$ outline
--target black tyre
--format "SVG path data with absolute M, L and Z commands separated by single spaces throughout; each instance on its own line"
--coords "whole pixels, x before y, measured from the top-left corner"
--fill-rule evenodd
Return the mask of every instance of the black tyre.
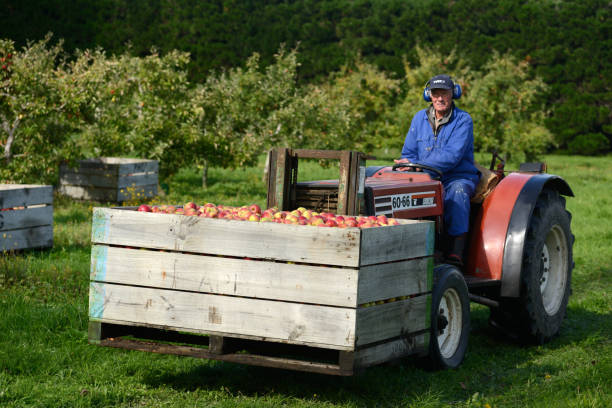
M 430 337 L 428 361 L 431 368 L 438 369 L 457 368 L 464 359 L 467 348 L 470 328 L 470 307 L 467 286 L 460 271 L 454 265 L 442 264 L 434 267 L 434 284 L 432 298 L 431 321 Z
M 503 301 L 499 309 L 492 309 L 491 322 L 505 331 L 509 332 L 525 342 L 543 344 L 559 333 L 564 318 L 571 289 L 571 274 L 573 267 L 573 258 L 572 249 L 574 238 L 570 228 L 571 214 L 565 209 L 565 199 L 554 190 L 544 190 L 538 198 L 527 233 L 522 263 L 520 297 L 516 299 Z

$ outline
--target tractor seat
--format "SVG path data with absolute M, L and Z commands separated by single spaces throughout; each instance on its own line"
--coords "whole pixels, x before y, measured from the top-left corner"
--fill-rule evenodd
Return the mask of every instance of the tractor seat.
M 499 178 L 497 174 L 487 168 L 482 166 L 477 163 L 474 163 L 477 169 L 480 171 L 481 175 L 478 185 L 476 187 L 475 193 L 471 200 L 472 203 L 482 203 L 487 196 L 491 193 L 499 182 Z

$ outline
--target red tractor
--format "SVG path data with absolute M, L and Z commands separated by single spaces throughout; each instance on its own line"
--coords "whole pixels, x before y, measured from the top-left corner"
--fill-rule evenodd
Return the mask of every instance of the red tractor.
M 467 347 L 470 324 L 470 300 L 490 307 L 490 324 L 521 341 L 541 344 L 548 341 L 559 332 L 565 313 L 571 289 L 571 273 L 573 269 L 571 215 L 566 209 L 564 196 L 574 196 L 569 186 L 561 177 L 545 173 L 547 167 L 541 163 L 524 163 L 518 171 L 504 172 L 504 161 L 494 154 L 489 170 L 480 166 L 482 177 L 472 202 L 469 238 L 465 254 L 466 264 L 462 268 L 446 263 L 440 258 L 434 269 L 434 282 L 431 313 L 431 338 L 428 358 L 439 368 L 456 368 L 463 360 Z M 436 253 L 444 247 L 442 186 L 433 168 L 424 169 L 414 164 L 389 167 L 364 167 L 367 156 L 359 152 L 277 149 L 270 152 L 268 171 L 268 205 L 288 210 L 302 206 L 310 209 L 353 215 L 384 215 L 395 218 L 432 220 L 436 222 Z M 298 182 L 298 161 L 303 158 L 340 160 L 340 179 Z

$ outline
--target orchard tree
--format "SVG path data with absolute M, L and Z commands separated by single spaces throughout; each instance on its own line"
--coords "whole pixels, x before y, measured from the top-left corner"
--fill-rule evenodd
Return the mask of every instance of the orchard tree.
M 262 70 L 260 66 L 258 53 L 253 55 L 246 61 L 246 66 L 234 68 L 217 74 L 211 74 L 196 94 L 196 98 L 202 110 L 200 139 L 196 147 L 200 157 L 205 158 L 210 164 L 223 167 L 235 167 L 252 165 L 265 149 L 280 142 L 284 138 L 281 134 L 287 131 L 286 124 L 282 121 L 287 117 L 274 114 L 289 107 L 297 94 L 296 72 L 297 64 L 296 51 L 286 52 L 282 47 L 275 59 L 274 63 Z
M 330 76 L 328 91 L 331 104 L 341 106 L 347 103 L 346 111 L 350 119 L 350 129 L 345 138 L 345 146 L 366 152 L 387 145 L 387 141 L 398 136 L 397 123 L 391 112 L 393 105 L 400 93 L 400 80 L 391 78 L 389 75 L 370 64 L 363 62 L 359 56 L 353 63 L 343 66 L 340 71 Z
M 187 66 L 190 60 L 189 54 L 175 51 L 160 56 L 154 49 L 148 56 L 135 57 L 127 53 L 117 56 L 107 57 L 102 50 L 81 52 L 71 68 L 74 80 L 87 99 L 83 116 L 85 122 L 79 144 L 83 152 L 90 156 L 128 156 L 160 160 L 160 171 L 166 175 L 173 173 L 183 166 L 192 164 L 194 159 L 193 148 L 199 135 L 198 120 L 203 110 L 195 104 L 187 77 Z
M 465 108 L 472 116 L 474 121 L 475 149 L 481 151 L 498 151 L 509 160 L 517 161 L 534 160 L 554 144 L 553 136 L 545 126 L 545 119 L 548 113 L 544 107 L 544 101 L 541 97 L 548 87 L 539 77 L 531 77 L 528 61 L 518 61 L 515 57 L 494 53 L 491 59 L 483 68 L 483 72 L 473 74 L 467 85 L 464 101 Z
M 0 143 L 2 149 L 2 165 L 0 169 L 0 179 L 6 182 L 51 182 L 56 175 L 58 163 L 77 154 L 66 142 L 77 129 L 78 121 L 71 113 L 74 109 L 73 98 L 75 90 L 72 85 L 65 65 L 61 42 L 50 44 L 51 36 L 47 35 L 43 40 L 29 44 L 21 50 L 16 50 L 13 42 L 9 40 L 0 40 L 0 59 L 2 63 L 0 74 Z

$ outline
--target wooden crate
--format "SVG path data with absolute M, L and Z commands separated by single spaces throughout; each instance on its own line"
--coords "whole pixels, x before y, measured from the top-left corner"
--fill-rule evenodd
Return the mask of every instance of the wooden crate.
M 79 161 L 77 167 L 72 167 L 65 165 L 60 166 L 60 181 L 59 192 L 63 194 L 77 199 L 116 202 L 120 203 L 132 199 L 142 199 L 157 196 L 158 176 L 158 161 L 142 159 L 106 157 L 105 158 L 89 159 Z
M 365 181 L 365 160 L 374 158 L 361 152 L 353 151 L 320 150 L 278 148 L 270 150 L 267 170 L 268 180 L 268 186 L 267 207 L 276 207 L 282 210 L 291 210 L 302 206 L 318 212 L 332 212 L 336 214 L 351 215 L 359 215 L 363 206 L 363 188 Z M 317 186 L 311 186 L 306 183 L 298 183 L 299 159 L 339 160 L 339 178 L 334 183 L 330 183 L 327 187 Z
M 5 251 L 53 247 L 53 186 L 38 185 L 2 184 L 0 188 L 0 251 Z
M 403 220 L 401 225 L 366 229 L 350 228 L 345 229 L 213 219 L 166 214 L 144 213 L 126 209 L 95 208 L 92 225 L 92 246 L 89 309 L 91 342 L 104 345 L 343 375 L 350 375 L 361 368 L 424 351 L 428 345 L 429 308 L 432 285 L 434 222 Z M 172 341 L 186 333 L 193 335 L 187 345 L 150 343 L 151 338 Z M 306 350 L 304 358 L 286 358 L 286 346 Z M 319 362 L 313 357 L 322 353 L 332 354 L 332 362 Z M 127 339 L 119 335 L 142 336 L 146 332 L 145 340 Z M 266 348 L 264 354 L 253 354 L 252 350 Z M 235 351 L 246 347 L 250 354 Z M 198 342 L 209 347 L 194 347 Z

